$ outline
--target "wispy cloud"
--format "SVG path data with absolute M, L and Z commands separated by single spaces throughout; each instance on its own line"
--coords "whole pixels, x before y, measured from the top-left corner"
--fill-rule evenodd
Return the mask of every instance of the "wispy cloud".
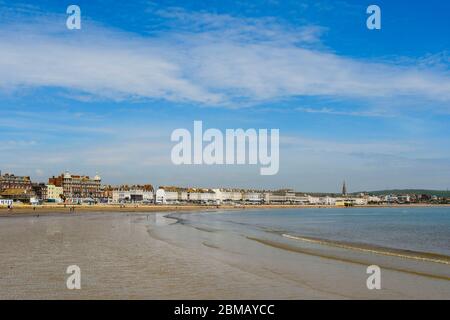
M 105 99 L 161 99 L 178 102 L 190 102 L 208 105 L 238 105 L 244 102 L 257 102 L 304 96 L 324 96 L 372 99 L 405 96 L 429 99 L 446 103 L 450 100 L 450 79 L 446 70 L 425 67 L 423 63 L 417 66 L 408 66 L 372 61 L 363 61 L 337 55 L 325 49 L 319 42 L 323 29 L 317 26 L 306 26 L 299 28 L 280 23 L 273 19 L 243 19 L 225 15 L 186 12 L 182 10 L 158 12 L 183 27 L 178 30 L 173 28 L 146 36 L 127 33 L 102 27 L 89 20 L 84 23 L 82 31 L 69 31 L 48 21 L 32 21 L 28 24 L 2 25 L 0 29 L 0 89 L 13 90 L 24 87 L 55 87 L 73 91 L 73 97 L 90 95 Z M 322 112 L 334 112 L 323 108 Z M 314 112 L 306 108 L 303 112 Z
M 323 114 L 328 115 L 353 116 L 360 117 L 393 117 L 393 114 L 385 113 L 387 112 L 375 111 L 349 111 L 335 110 L 331 108 L 315 108 L 303 107 L 299 107 L 295 109 L 300 112 L 311 113 Z
M 377 139 L 378 140 L 365 140 L 361 141 L 333 139 L 323 139 L 298 136 L 284 136 L 281 142 L 284 147 L 299 151 L 305 154 L 315 153 L 338 154 L 336 153 L 351 155 L 355 154 L 355 152 L 364 153 L 370 153 L 413 156 L 421 153 L 426 145 L 423 141 L 397 140 L 389 140 L 389 141 Z

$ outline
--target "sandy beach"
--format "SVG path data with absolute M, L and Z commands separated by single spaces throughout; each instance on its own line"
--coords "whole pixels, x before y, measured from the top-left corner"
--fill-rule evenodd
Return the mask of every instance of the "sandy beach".
M 293 250 L 281 242 L 269 239 L 263 240 L 224 230 L 203 229 L 185 225 L 161 212 L 110 212 L 106 216 L 102 211 L 68 215 L 54 212 L 48 215 L 12 215 L 0 217 L 0 299 L 227 299 L 450 299 L 450 276 L 448 264 L 439 263 L 417 262 L 385 256 L 376 256 L 363 252 L 351 253 L 344 249 L 318 245 L 314 247 Z M 382 268 L 382 290 L 368 290 L 366 286 L 366 267 L 376 261 Z M 81 268 L 81 290 L 67 290 L 66 285 L 66 267 L 76 264 Z
M 11 211 L 5 206 L 0 206 L 0 216 L 23 215 L 39 215 L 70 214 L 74 213 L 69 209 L 74 208 L 76 213 L 103 212 L 103 213 L 118 212 L 130 213 L 131 212 L 163 212 L 186 211 L 213 210 L 242 210 L 265 209 L 320 208 L 337 208 L 333 205 L 303 205 L 281 204 L 271 204 L 255 205 L 251 204 L 239 205 L 211 205 L 185 204 L 153 205 L 129 204 L 125 205 L 111 204 L 81 205 L 55 205 L 49 204 L 34 206 L 27 204 L 15 205 Z M 353 206 L 353 208 L 391 208 L 402 207 L 406 208 L 423 207 L 450 207 L 450 204 L 385 204 L 381 205 L 371 205 Z

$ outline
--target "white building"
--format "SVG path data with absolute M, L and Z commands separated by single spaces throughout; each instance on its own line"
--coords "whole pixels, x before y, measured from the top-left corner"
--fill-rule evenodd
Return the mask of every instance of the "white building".
M 371 203 L 381 203 L 382 201 L 382 199 L 380 197 L 376 196 L 368 196 L 367 199 L 368 202 Z
M 221 190 L 222 189 L 215 189 L 211 190 L 215 193 L 215 201 L 217 204 L 221 204 L 224 201 L 223 196 L 224 196 Z
M 320 198 L 318 197 L 316 197 L 308 195 L 308 203 L 312 205 L 316 205 L 320 204 Z
M 265 198 L 265 202 L 270 203 L 284 203 L 286 202 L 286 198 L 284 192 L 283 194 L 278 192 L 268 192 L 270 193 L 266 193 L 264 197 Z
M 243 195 L 243 201 L 253 203 L 260 203 L 264 201 L 264 194 L 260 192 L 245 192 Z
M 113 190 L 112 193 L 112 202 L 115 203 L 131 202 L 133 203 L 146 201 L 147 202 L 153 202 L 153 196 L 154 196 L 152 191 L 148 191 L 137 189 L 135 190 Z
M 399 195 L 398 197 L 398 201 L 401 203 L 409 203 L 410 201 L 411 200 L 409 195 Z
M 325 205 L 335 205 L 336 201 L 336 198 L 331 197 L 328 196 L 320 198 L 320 204 Z
M 179 201 L 179 192 L 177 191 L 169 191 L 165 190 L 165 201 L 168 203 L 175 203 Z
M 52 184 L 49 184 L 45 187 L 47 188 L 46 193 L 46 200 L 53 202 L 59 203 L 63 201 L 61 198 L 61 194 L 62 196 L 64 192 L 63 187 L 59 187 Z
M 279 191 L 272 192 L 266 193 L 264 195 L 264 201 L 267 203 L 277 203 L 281 204 L 290 203 L 294 203 L 299 202 L 299 198 L 296 196 L 295 192 L 288 190 L 281 190 Z
M 200 198 L 202 202 L 207 203 L 215 203 L 216 201 L 216 193 L 211 190 L 206 190 L 208 191 L 204 191 L 200 194 Z
M 191 202 L 197 202 L 201 201 L 201 196 L 200 192 L 194 191 L 189 191 L 188 194 L 188 200 Z
M 352 199 L 354 204 L 357 205 L 366 205 L 368 204 L 368 200 L 365 198 L 354 198 Z
M 390 203 L 394 203 L 398 202 L 398 197 L 393 195 L 387 195 L 384 197 L 384 201 Z
M 155 203 L 158 204 L 166 204 L 166 193 L 164 189 L 160 188 L 156 191 L 155 199 Z
M 295 203 L 298 204 L 309 204 L 309 196 L 303 195 L 296 195 L 295 199 L 294 200 Z
M 179 194 L 179 200 L 182 202 L 187 202 L 189 199 L 189 193 L 186 191 L 181 191 Z
M 217 193 L 212 190 L 206 189 L 194 189 L 188 191 L 188 198 L 190 202 L 214 203 L 216 203 L 217 198 L 216 194 Z
M 297 202 L 296 201 L 296 196 L 295 192 L 290 191 L 286 191 L 285 194 L 285 201 L 291 203 Z
M 220 189 L 221 193 L 222 201 L 225 202 L 239 202 L 243 200 L 243 196 L 242 192 L 238 190 L 226 189 Z

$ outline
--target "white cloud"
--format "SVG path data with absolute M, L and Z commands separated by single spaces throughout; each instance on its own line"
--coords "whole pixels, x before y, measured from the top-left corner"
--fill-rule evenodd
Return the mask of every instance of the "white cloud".
M 0 26 L 0 88 L 12 90 L 24 87 L 56 87 L 75 91 L 73 96 L 88 94 L 105 99 L 159 99 L 215 105 L 225 105 L 281 99 L 298 96 L 329 96 L 372 99 L 401 96 L 420 97 L 446 103 L 450 100 L 450 80 L 446 71 L 441 69 L 428 68 L 421 63 L 416 67 L 364 61 L 339 56 L 323 49 L 319 42 L 319 36 L 323 30 L 315 26 L 297 28 L 281 25 L 270 19 L 240 19 L 229 16 L 205 14 L 190 14 L 183 11 L 161 13 L 188 24 L 196 20 L 195 25 L 146 37 L 107 29 L 88 21 L 84 23 L 82 31 L 69 31 L 50 23 L 36 22 L 25 25 Z
M 183 78 L 181 68 L 164 57 L 163 50 L 159 53 L 153 52 L 150 44 L 144 41 L 136 45 L 133 41 L 129 41 L 125 38 L 121 41 L 102 39 L 99 44 L 93 37 L 79 44 L 77 35 L 72 41 L 69 36 L 62 37 L 35 35 L 17 39 L 7 32 L 0 32 L 0 49 L 2 53 L 0 60 L 0 85 L 7 88 L 21 86 L 44 87 L 57 87 L 77 90 L 98 96 L 108 98 L 143 97 L 194 101 L 215 103 L 219 100 L 216 95 L 210 94 L 199 86 Z
M 322 108 L 299 107 L 295 109 L 300 112 L 309 113 L 313 113 L 333 115 L 349 116 L 364 117 L 392 117 L 393 115 L 385 112 L 375 111 L 343 111 L 325 107 L 323 108 Z
M 418 154 L 424 153 L 424 150 L 428 145 L 421 141 L 401 140 L 383 140 L 379 139 L 375 140 L 371 140 L 355 141 L 355 139 L 350 141 L 346 140 L 342 141 L 338 139 L 321 139 L 298 136 L 283 136 L 281 141 L 283 147 L 298 151 L 304 154 L 318 153 L 335 154 L 341 154 L 352 155 L 356 153 L 370 153 L 408 156 L 411 157 L 417 157 Z M 430 149 L 425 149 L 427 152 Z

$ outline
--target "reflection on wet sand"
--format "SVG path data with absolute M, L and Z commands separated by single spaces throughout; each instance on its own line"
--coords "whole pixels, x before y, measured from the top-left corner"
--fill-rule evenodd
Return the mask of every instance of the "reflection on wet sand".
M 30 217 L 4 217 L 0 219 L 0 298 L 61 299 L 205 299 L 268 298 L 276 299 L 353 298 L 373 299 L 382 298 L 450 298 L 450 281 L 389 269 L 382 270 L 382 290 L 367 290 L 366 285 L 366 266 L 357 263 L 286 250 L 251 239 L 247 235 L 227 230 L 194 228 L 169 219 L 158 213 L 127 214 L 121 213 L 89 213 L 91 214 Z M 67 290 L 66 285 L 66 267 L 74 264 L 81 268 L 81 290 Z M 445 274 L 444 269 L 423 267 L 431 274 Z M 389 267 L 391 257 L 380 257 L 380 264 Z M 323 248 L 315 248 L 315 253 L 320 253 Z

